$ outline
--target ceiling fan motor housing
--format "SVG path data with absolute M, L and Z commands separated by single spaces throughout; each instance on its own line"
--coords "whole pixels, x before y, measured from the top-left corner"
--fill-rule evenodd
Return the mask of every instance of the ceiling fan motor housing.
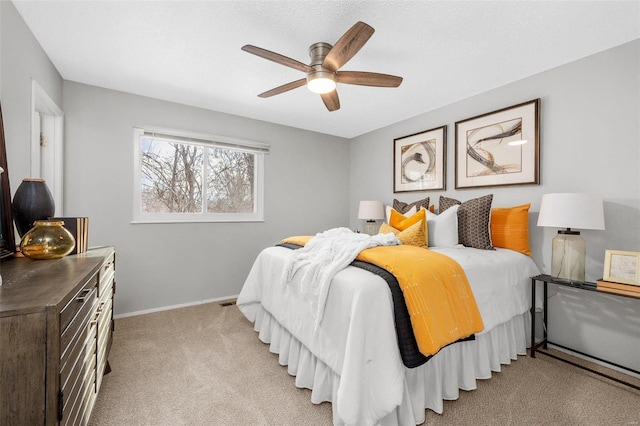
M 311 59 L 310 66 L 318 65 L 322 65 L 325 58 L 333 47 L 331 44 L 324 42 L 313 43 L 309 48 L 309 55 Z
M 334 72 L 322 67 L 322 63 L 332 47 L 331 44 L 323 42 L 313 43 L 309 48 L 309 55 L 311 59 L 310 67 L 313 69 L 307 73 L 307 82 L 318 78 L 324 78 L 332 80 L 335 80 L 335 74 Z

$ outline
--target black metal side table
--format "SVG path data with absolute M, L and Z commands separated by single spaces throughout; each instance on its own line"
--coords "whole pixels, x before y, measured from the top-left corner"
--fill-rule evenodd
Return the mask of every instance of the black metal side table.
M 560 357 L 545 351 L 549 344 L 595 359 L 634 373 L 640 374 L 640 372 L 582 352 L 548 341 L 548 312 L 547 305 L 548 283 L 589 291 L 596 292 L 617 297 L 625 297 L 639 299 L 638 297 L 616 293 L 607 292 L 599 290 L 596 283 L 579 281 L 575 281 L 558 278 L 546 274 L 542 274 L 537 276 L 531 277 L 531 293 L 532 297 L 531 318 L 531 343 L 530 356 L 534 358 L 537 352 L 551 357 L 609 379 L 628 386 L 640 390 L 640 386 L 627 382 L 590 368 Z M 535 340 L 535 312 L 536 282 L 543 282 L 543 339 L 537 343 Z

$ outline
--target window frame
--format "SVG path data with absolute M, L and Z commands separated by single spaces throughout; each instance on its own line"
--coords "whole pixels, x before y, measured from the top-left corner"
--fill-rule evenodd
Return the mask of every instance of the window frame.
M 135 126 L 133 130 L 133 159 L 134 163 L 133 190 L 133 213 L 131 223 L 187 223 L 210 222 L 264 222 L 264 173 L 265 155 L 269 153 L 270 146 L 265 143 L 207 134 L 149 126 Z M 254 173 L 254 213 L 248 213 L 145 213 L 141 211 L 142 190 L 141 175 L 142 167 L 141 138 L 145 135 L 155 134 L 164 138 L 171 139 L 187 144 L 203 146 L 209 148 L 231 149 L 255 154 Z M 206 205 L 206 196 L 203 196 L 203 210 Z

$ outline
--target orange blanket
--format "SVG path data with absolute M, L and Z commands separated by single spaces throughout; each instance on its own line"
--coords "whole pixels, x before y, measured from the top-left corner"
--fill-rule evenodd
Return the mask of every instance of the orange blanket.
M 424 248 L 407 245 L 398 246 L 380 246 L 364 250 L 358 255 L 357 259 L 384 268 L 395 276 L 403 292 L 413 329 L 420 352 L 427 356 L 435 354 L 444 346 L 483 330 L 484 326 L 472 292 L 463 269 L 457 262 L 447 256 Z M 307 236 L 285 238 L 282 243 L 291 243 L 304 246 L 312 237 Z

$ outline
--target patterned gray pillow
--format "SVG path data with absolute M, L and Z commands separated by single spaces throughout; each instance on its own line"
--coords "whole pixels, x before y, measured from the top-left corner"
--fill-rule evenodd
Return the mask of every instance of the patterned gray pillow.
M 492 199 L 493 195 L 491 194 L 477 198 L 464 202 L 442 196 L 440 196 L 439 205 L 439 212 L 441 213 L 453 205 L 459 205 L 458 212 L 458 233 L 459 243 L 466 247 L 470 247 L 487 250 L 494 250 L 491 239 L 490 228 L 490 220 Z
M 393 208 L 398 212 L 403 214 L 410 210 L 414 206 L 416 206 L 416 211 L 419 211 L 423 207 L 428 210 L 429 208 L 429 197 L 423 198 L 425 199 L 418 200 L 412 203 L 405 203 L 400 201 L 396 199 L 393 200 Z

